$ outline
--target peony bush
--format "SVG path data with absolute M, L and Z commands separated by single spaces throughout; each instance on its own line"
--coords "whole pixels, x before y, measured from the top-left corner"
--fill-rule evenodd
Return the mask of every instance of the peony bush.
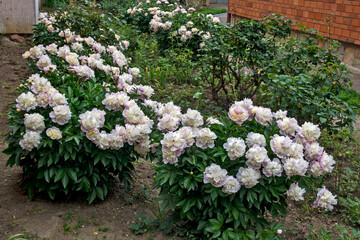
M 34 73 L 19 86 L 20 93 L 9 114 L 9 123 L 13 130 L 7 134 L 8 148 L 3 152 L 10 155 L 7 164 L 21 166 L 23 170 L 23 187 L 28 190 L 31 199 L 38 193 L 45 193 L 53 200 L 57 195 L 70 197 L 78 194 L 86 196 L 89 203 L 97 199 L 104 200 L 111 187 L 112 180 L 116 177 L 128 188 L 131 182 L 132 163 L 140 156 L 145 156 L 150 149 L 151 140 L 149 135 L 152 130 L 153 122 L 146 114 L 146 108 L 141 104 L 153 94 L 153 90 L 150 86 L 137 85 L 133 83 L 140 75 L 139 69 L 129 67 L 130 61 L 125 55 L 130 42 L 124 40 L 110 28 L 106 35 L 98 34 L 95 39 L 96 32 L 86 35 L 81 35 L 69 20 L 69 15 L 74 15 L 73 11 L 60 15 L 51 15 L 43 14 L 34 36 L 51 35 L 58 40 L 52 43 L 38 44 L 22 55 L 29 60 L 29 65 Z M 111 45 L 104 45 L 99 42 L 106 42 L 112 35 Z M 38 37 L 36 41 L 42 41 Z
M 158 164 L 156 179 L 156 185 L 160 190 L 160 197 L 163 208 L 170 207 L 175 210 L 175 215 L 189 226 L 194 238 L 201 239 L 242 239 L 248 233 L 247 228 L 255 229 L 257 233 L 270 226 L 265 215 L 269 212 L 272 217 L 286 214 L 287 198 L 294 201 L 304 200 L 306 192 L 311 193 L 321 181 L 321 177 L 331 172 L 335 163 L 334 159 L 321 147 L 317 141 L 321 133 L 318 125 L 306 122 L 300 126 L 294 118 L 289 118 L 286 111 L 273 112 L 268 108 L 254 105 L 250 98 L 233 103 L 228 112 L 228 118 L 223 117 L 220 121 L 210 117 L 205 123 L 199 112 L 189 109 L 183 116 L 176 107 L 172 107 L 172 128 L 162 129 L 163 135 L 158 151 L 162 150 Z M 314 206 L 330 210 L 337 204 L 336 198 L 325 186 L 319 190 Z M 273 234 L 268 238 L 274 238 L 276 234 L 276 229 Z M 158 124 L 164 121 L 161 117 Z

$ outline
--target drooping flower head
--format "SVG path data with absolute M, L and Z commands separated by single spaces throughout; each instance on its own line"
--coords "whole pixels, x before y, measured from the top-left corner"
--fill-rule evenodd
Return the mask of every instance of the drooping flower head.
M 337 204 L 336 195 L 334 195 L 329 191 L 327 190 L 325 186 L 323 188 L 319 189 L 318 188 L 319 192 L 317 194 L 317 198 L 314 203 L 314 208 L 320 207 L 325 209 L 328 210 L 333 210 L 333 206 Z

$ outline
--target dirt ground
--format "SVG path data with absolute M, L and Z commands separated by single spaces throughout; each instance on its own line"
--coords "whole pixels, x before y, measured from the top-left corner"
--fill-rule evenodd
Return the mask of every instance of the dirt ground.
M 0 239 L 6 239 L 17 233 L 26 233 L 29 239 L 75 240 L 110 239 L 128 240 L 133 239 L 154 239 L 158 240 L 177 239 L 173 236 L 166 235 L 161 231 L 149 232 L 143 235 L 136 235 L 128 228 L 136 220 L 139 213 L 153 218 L 150 209 L 155 207 L 152 199 L 155 194 L 152 190 L 154 168 L 150 162 L 140 162 L 136 163 L 136 170 L 134 174 L 135 183 L 130 193 L 124 191 L 118 183 L 114 186 L 113 190 L 104 202 L 90 205 L 85 202 L 78 202 L 50 201 L 45 198 L 37 197 L 31 202 L 26 193 L 20 188 L 21 176 L 21 169 L 16 167 L 10 168 L 6 166 L 7 155 L 0 153 Z M 7 132 L 10 128 L 6 125 L 7 113 L 9 109 L 8 103 L 13 101 L 17 97 L 16 86 L 30 74 L 27 70 L 26 62 L 21 55 L 30 47 L 28 43 L 19 44 L 4 38 L 0 44 L 0 121 L 1 143 L 4 139 L 3 134 Z M 287 217 L 279 220 L 289 230 L 285 233 L 285 239 L 299 240 L 304 239 L 309 235 L 309 227 L 310 223 L 316 229 L 323 227 L 330 231 L 334 223 L 339 221 L 338 210 L 333 211 L 326 216 L 317 212 L 302 207 L 289 204 Z M 0 152 L 6 147 L 2 142 L 0 146 Z

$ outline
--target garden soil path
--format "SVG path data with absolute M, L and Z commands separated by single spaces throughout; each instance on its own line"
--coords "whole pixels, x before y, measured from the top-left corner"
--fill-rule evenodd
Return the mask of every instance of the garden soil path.
M 1 153 L 7 145 L 1 143 L 0 150 L 0 239 L 5 239 L 17 233 L 26 233 L 30 239 L 72 240 L 115 239 L 113 240 L 148 239 L 161 240 L 176 239 L 171 236 L 165 235 L 162 231 L 148 232 L 143 235 L 134 235 L 128 227 L 137 220 L 137 215 L 142 214 L 152 218 L 150 209 L 156 205 L 151 201 L 156 194 L 152 189 L 154 168 L 149 162 L 138 162 L 135 167 L 134 179 L 135 183 L 130 192 L 125 192 L 117 182 L 114 188 L 105 201 L 90 205 L 85 202 L 65 201 L 67 200 L 53 202 L 44 197 L 38 196 L 31 202 L 26 193 L 20 188 L 21 178 L 21 169 L 16 167 L 10 168 L 6 166 L 7 156 Z M 8 103 L 13 101 L 17 96 L 16 86 L 30 74 L 27 70 L 26 62 L 21 56 L 29 47 L 28 43 L 21 44 L 13 42 L 4 37 L 0 44 L 0 122 L 1 142 L 5 139 L 3 134 L 11 129 L 6 125 L 7 113 L 9 109 Z M 310 223 L 316 229 L 323 227 L 328 230 L 330 226 L 339 221 L 338 212 L 334 211 L 325 216 L 316 212 L 311 212 L 311 205 L 308 209 L 290 204 L 287 217 L 279 220 L 287 229 L 294 228 L 295 230 L 285 232 L 285 239 L 295 240 L 306 239 L 309 233 Z M 360 75 L 354 75 L 354 86 L 360 93 Z

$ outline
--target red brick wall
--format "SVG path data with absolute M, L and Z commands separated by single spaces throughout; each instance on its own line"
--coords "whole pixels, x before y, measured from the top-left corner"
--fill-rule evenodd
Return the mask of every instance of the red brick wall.
M 303 24 L 308 27 L 318 30 L 322 35 L 342 41 L 348 42 L 360 45 L 360 0 L 229 0 L 228 13 L 238 16 L 255 19 L 260 19 L 272 13 L 280 14 Z M 329 18 L 333 22 L 329 24 Z

